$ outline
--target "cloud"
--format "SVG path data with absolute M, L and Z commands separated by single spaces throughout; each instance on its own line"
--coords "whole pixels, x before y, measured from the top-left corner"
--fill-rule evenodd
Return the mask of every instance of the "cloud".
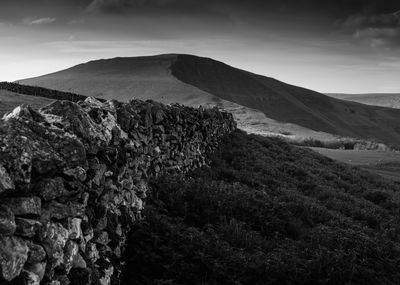
M 87 9 L 90 12 L 99 12 L 119 14 L 123 14 L 131 10 L 136 7 L 155 6 L 164 6 L 173 2 L 177 2 L 177 0 L 93 0 L 90 4 Z
M 344 23 L 343 22 L 344 27 L 351 28 L 380 27 L 390 27 L 399 26 L 400 22 L 400 20 L 399 16 L 400 10 L 399 12 L 387 14 L 375 15 L 369 15 L 371 16 L 363 15 L 353 15 L 347 18 Z
M 23 20 L 24 24 L 29 25 L 45 25 L 50 24 L 56 21 L 56 18 L 47 17 L 39 18 L 35 17 L 33 18 L 27 18 Z
M 383 47 L 389 49 L 400 47 L 400 11 L 392 13 L 387 13 L 371 15 L 359 14 L 350 16 L 341 23 L 342 33 L 351 35 L 353 39 L 366 44 L 374 48 Z

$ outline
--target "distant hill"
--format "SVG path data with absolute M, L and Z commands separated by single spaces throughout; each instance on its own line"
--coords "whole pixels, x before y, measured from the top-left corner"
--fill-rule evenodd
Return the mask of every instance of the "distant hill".
M 76 102 L 80 100 L 85 100 L 88 96 L 79 95 L 74 93 L 68 92 L 64 92 L 41 87 L 31 86 L 8 82 L 0 82 L 0 117 L 6 113 L 12 111 L 15 107 L 19 105 L 24 104 L 30 105 L 33 109 L 38 109 L 47 105 L 55 100 L 67 100 Z
M 33 109 L 38 109 L 47 105 L 54 101 L 54 100 L 42 97 L 36 97 L 28 95 L 18 94 L 20 93 L 13 92 L 6 90 L 0 90 L 0 118 L 6 113 L 11 111 L 17 106 L 22 104 L 26 104 L 30 105 Z
M 165 103 L 176 102 L 192 106 L 205 105 L 218 105 L 222 107 L 234 104 L 234 109 L 236 113 L 244 112 L 254 118 L 252 112 L 266 116 L 260 121 L 255 124 L 268 126 L 268 120 L 274 124 L 275 129 L 279 129 L 285 134 L 285 123 L 291 124 L 295 133 L 301 128 L 312 131 L 350 137 L 374 138 L 389 143 L 398 143 L 400 139 L 400 110 L 371 106 L 335 99 L 313 91 L 283 83 L 277 80 L 237 69 L 212 59 L 186 55 L 169 54 L 165 55 L 143 57 L 117 58 L 93 61 L 75 66 L 65 70 L 39 77 L 21 80 L 23 84 L 34 85 L 103 98 L 110 98 L 125 101 L 135 97 L 141 99 L 151 99 Z
M 400 109 L 400 93 L 379 93 L 357 94 L 349 94 L 331 93 L 325 94 L 334 98 L 352 101 L 364 104 L 392 108 Z

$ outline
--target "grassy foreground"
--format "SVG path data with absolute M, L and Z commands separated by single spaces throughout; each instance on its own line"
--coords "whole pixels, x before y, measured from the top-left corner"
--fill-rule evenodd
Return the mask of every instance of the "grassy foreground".
M 400 284 L 400 185 L 350 166 L 340 164 L 309 150 L 292 146 L 280 140 L 246 135 L 238 131 L 226 139 L 212 159 L 212 167 L 197 170 L 185 176 L 170 176 L 161 178 L 153 184 L 145 214 L 146 218 L 133 229 L 127 252 L 128 261 L 124 284 Z

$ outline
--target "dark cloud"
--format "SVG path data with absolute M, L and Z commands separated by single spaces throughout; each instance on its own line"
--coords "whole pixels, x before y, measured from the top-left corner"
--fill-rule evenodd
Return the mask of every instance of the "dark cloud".
M 388 49 L 400 47 L 400 20 L 399 11 L 381 14 L 358 14 L 350 16 L 342 22 L 342 32 L 349 34 L 356 40 L 362 43 L 365 43 L 374 48 L 381 47 L 390 48 Z
M 87 9 L 90 12 L 100 12 L 116 14 L 126 14 L 130 12 L 135 11 L 134 9 L 140 7 L 158 7 L 165 6 L 179 1 L 176 0 L 93 0 L 90 4 Z

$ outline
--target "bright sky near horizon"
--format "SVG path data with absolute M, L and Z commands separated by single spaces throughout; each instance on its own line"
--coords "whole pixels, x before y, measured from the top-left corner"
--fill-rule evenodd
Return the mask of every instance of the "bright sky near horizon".
M 46 74 L 94 59 L 122 56 L 137 56 L 167 53 L 186 53 L 210 57 L 236 67 L 278 79 L 282 81 L 322 92 L 343 93 L 400 93 L 400 2 L 390 0 L 252 0 L 246 1 L 232 0 L 37 0 L 1 0 L 0 5 L 0 81 L 11 81 Z

